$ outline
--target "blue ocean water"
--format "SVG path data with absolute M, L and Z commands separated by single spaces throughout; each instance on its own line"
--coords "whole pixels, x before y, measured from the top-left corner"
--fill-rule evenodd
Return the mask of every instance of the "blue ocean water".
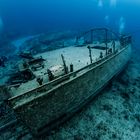
M 8 43 L 15 41 L 18 45 L 22 43 L 26 40 L 26 37 L 31 38 L 36 35 L 39 35 L 43 33 L 62 31 L 79 31 L 79 32 L 88 30 L 92 28 L 99 27 L 107 27 L 119 34 L 123 34 L 125 33 L 132 34 L 134 46 L 139 48 L 140 24 L 140 20 L 139 16 L 140 8 L 140 0 L 0 0 L 0 58 L 2 52 L 4 48 L 8 54 L 13 53 L 16 47 L 12 44 L 12 45 Z M 72 124 L 68 125 L 68 129 L 61 129 L 60 133 L 66 135 L 69 129 L 73 127 L 77 126 L 80 128 L 84 127 L 76 124 L 81 119 L 83 121 L 85 116 L 90 118 L 88 122 L 91 122 L 92 117 L 96 117 L 91 113 L 95 111 L 97 106 L 97 110 L 101 109 L 99 100 L 99 106 L 92 104 L 94 108 L 90 108 L 87 112 L 87 116 L 85 115 L 85 111 L 82 115 L 83 118 L 79 115 L 77 120 Z M 140 75 L 138 78 L 138 59 L 136 63 L 131 63 L 131 67 L 127 70 L 132 72 L 129 72 L 122 79 L 127 82 L 127 80 L 124 80 L 127 77 L 131 77 L 132 73 L 134 73 L 130 81 L 134 82 L 131 86 L 137 85 L 140 80 Z M 15 58 L 14 62 L 10 61 L 16 54 L 7 57 L 9 61 L 6 67 L 2 67 L 3 71 L 0 77 L 4 77 L 3 75 L 7 74 L 5 70 L 9 68 L 10 70 L 14 67 L 7 66 L 16 62 L 18 58 Z M 117 98 L 116 102 L 120 102 L 118 95 L 113 93 L 111 97 L 109 91 L 107 99 L 112 98 Z M 86 136 L 88 136 L 88 131 L 92 131 L 93 127 L 89 125 L 92 129 L 88 130 L 89 127 L 85 128 Z M 117 111 L 116 107 L 114 110 L 120 115 L 116 116 L 119 118 L 121 113 L 120 114 L 121 109 Z M 21 51 L 27 48 L 25 43 L 21 48 Z M 73 129 L 69 133 L 74 136 Z M 132 102 L 135 107 L 135 97 Z M 138 56 L 140 52 L 136 52 L 136 56 Z M 87 120 L 83 122 L 85 123 L 80 123 L 85 125 Z M 37 51 L 39 46 L 35 46 Z M 133 55 L 133 61 L 135 62 L 135 58 Z M 127 106 L 126 101 L 123 106 Z M 94 120 L 98 120 L 98 115 Z M 117 87 L 113 86 L 116 88 L 110 90 L 116 90 Z M 80 132 L 84 132 L 83 128 Z M 22 38 L 22 41 L 17 39 Z M 118 132 L 114 129 L 119 136 Z M 130 112 L 127 109 L 126 112 Z M 18 134 L 18 129 L 16 129 L 16 130 Z M 117 117 L 112 115 L 114 118 Z M 75 126 L 73 124 L 76 122 Z M 122 129 L 124 130 L 126 126 Z M 26 48 L 22 48 L 23 46 Z M 4 53 L 2 56 L 6 54 Z M 79 136 L 83 134 L 79 134 Z
M 107 1 L 101 0 L 39 0 L 29 0 L 31 1 L 23 0 L 0 0 L 0 28 L 1 32 L 8 32 L 16 36 L 25 34 L 29 34 L 43 32 L 50 30 L 67 29 L 86 29 L 96 27 L 101 27 L 106 26 L 113 29 L 118 32 L 132 32 L 140 28 L 139 10 L 140 6 L 140 2 L 137 0 L 132 0 L 134 1 L 128 0 L 123 1 L 121 0 L 105 0 Z

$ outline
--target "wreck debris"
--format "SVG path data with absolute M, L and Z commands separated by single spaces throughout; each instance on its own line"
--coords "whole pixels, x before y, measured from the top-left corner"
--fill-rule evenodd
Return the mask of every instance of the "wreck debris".
M 27 82 L 30 80 L 34 79 L 35 77 L 35 76 L 30 69 L 24 69 L 26 70 L 19 71 L 15 73 L 8 79 L 7 83 L 11 85 L 15 85 Z
M 43 78 L 41 77 L 37 77 L 36 81 L 40 84 L 38 85 L 42 85 L 43 83 Z
M 111 54 L 112 52 L 112 48 L 109 48 L 108 50 L 108 54 Z
M 49 80 L 50 81 L 54 80 L 54 76 L 51 71 L 52 70 L 47 69 L 48 76 Z
M 39 68 L 44 68 L 44 61 L 46 60 L 41 57 L 37 58 L 35 58 L 29 61 L 28 60 L 28 64 L 31 68 L 31 69 L 35 71 Z
M 65 71 L 63 66 L 61 65 L 56 65 L 51 67 L 46 71 L 48 72 L 48 76 L 51 77 L 48 79 L 52 79 L 50 81 L 54 79 L 59 77 L 60 76 L 65 75 Z
M 40 68 L 44 68 L 44 61 L 47 61 L 41 57 L 36 57 L 38 58 L 33 58 L 29 60 L 24 60 L 21 65 L 21 62 L 19 65 L 20 70 L 29 69 L 33 70 L 34 71 L 35 71 Z
M 29 66 L 27 62 L 25 60 L 23 63 L 23 68 L 25 69 L 29 68 Z
M 31 53 L 32 52 L 22 52 L 18 55 L 22 58 L 27 59 L 33 59 L 33 57 Z
M 33 65 L 38 63 L 42 63 L 46 60 L 44 59 L 40 56 L 39 58 L 35 58 L 29 61 L 28 63 L 29 65 Z
M 72 62 L 70 65 L 70 72 L 73 72 L 74 70 Z

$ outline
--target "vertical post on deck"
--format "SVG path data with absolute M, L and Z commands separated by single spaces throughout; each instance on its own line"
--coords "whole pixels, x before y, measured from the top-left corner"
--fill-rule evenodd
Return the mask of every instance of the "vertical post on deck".
M 91 64 L 93 62 L 91 53 L 91 49 L 89 45 L 87 48 L 89 49 L 89 55 Z
M 68 74 L 68 68 L 67 68 L 65 60 L 63 54 L 61 54 L 61 56 L 64 68 L 65 74 Z

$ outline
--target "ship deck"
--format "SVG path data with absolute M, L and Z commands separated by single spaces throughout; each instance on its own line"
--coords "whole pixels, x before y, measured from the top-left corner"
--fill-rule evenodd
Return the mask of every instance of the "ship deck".
M 45 66 L 44 68 L 36 71 L 33 73 L 37 76 L 39 76 L 43 77 L 43 84 L 47 83 L 49 80 L 48 81 L 47 69 L 54 66 L 59 65 L 63 65 L 62 58 L 61 59 L 61 54 L 63 54 L 65 60 L 68 67 L 69 69 L 70 64 L 73 64 L 74 70 L 75 71 L 84 67 L 90 64 L 89 50 L 87 47 L 88 45 L 80 47 L 78 47 L 72 46 L 59 49 L 47 52 L 46 52 L 36 55 L 36 57 L 42 56 L 46 61 L 44 62 Z M 26 83 L 21 84 L 18 88 L 16 88 L 12 87 L 11 92 L 12 92 L 12 96 L 19 95 L 28 91 L 36 88 L 40 86 L 39 85 L 35 78 L 34 80 L 29 81 Z M 101 51 L 103 54 L 103 58 L 105 55 L 105 50 L 93 49 L 91 51 L 93 62 L 95 62 L 99 59 Z M 117 49 L 120 45 L 119 42 L 116 42 L 116 47 Z M 108 47 L 111 47 L 112 45 L 112 43 L 108 43 Z M 105 46 L 105 44 L 97 44 L 96 42 L 96 45 Z M 95 44 L 90 44 L 90 46 L 95 46 Z

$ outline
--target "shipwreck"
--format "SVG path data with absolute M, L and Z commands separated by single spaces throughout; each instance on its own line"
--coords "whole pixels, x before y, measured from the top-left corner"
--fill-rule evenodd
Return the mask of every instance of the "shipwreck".
M 29 128 L 34 135 L 39 135 L 45 132 L 47 132 L 58 126 L 70 117 L 93 98 L 98 93 L 105 87 L 112 78 L 120 73 L 124 69 L 128 62 L 131 56 L 131 51 L 132 41 L 131 36 L 127 35 L 119 35 L 108 29 L 104 28 L 97 28 L 86 32 L 76 37 L 76 41 L 75 45 L 68 47 L 62 48 L 39 54 L 43 58 L 47 60 L 43 64 L 43 68 L 33 71 L 35 78 L 27 82 L 22 83 L 18 88 L 14 89 L 14 93 L 12 97 L 8 100 L 9 104 L 17 114 L 19 120 L 23 121 Z M 35 60 L 28 62 L 32 65 Z

